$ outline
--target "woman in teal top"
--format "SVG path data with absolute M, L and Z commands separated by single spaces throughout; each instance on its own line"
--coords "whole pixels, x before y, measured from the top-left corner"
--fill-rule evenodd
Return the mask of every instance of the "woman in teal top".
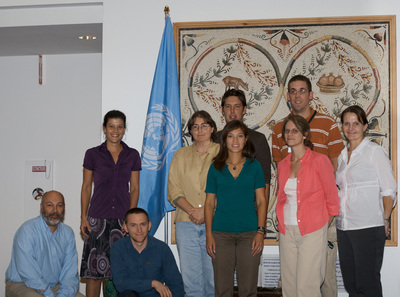
M 206 191 L 205 214 L 207 251 L 212 258 L 214 272 L 215 292 L 215 297 L 233 296 L 234 277 L 235 267 L 240 296 L 257 296 L 258 269 L 263 246 L 267 208 L 267 201 L 265 197 L 265 182 L 262 168 L 258 161 L 254 160 L 254 147 L 248 139 L 248 128 L 241 121 L 235 120 L 228 123 L 222 132 L 222 141 L 220 150 L 209 170 L 207 180 Z

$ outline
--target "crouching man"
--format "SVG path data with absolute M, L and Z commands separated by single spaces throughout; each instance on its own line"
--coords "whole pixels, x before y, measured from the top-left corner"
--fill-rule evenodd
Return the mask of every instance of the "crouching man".
M 132 208 L 126 213 L 124 221 L 124 227 L 129 236 L 119 240 L 112 245 L 110 254 L 111 268 L 114 284 L 118 293 L 118 297 L 173 297 L 184 297 L 183 281 L 176 264 L 175 259 L 168 245 L 152 236 L 148 235 L 151 225 L 147 212 L 140 208 Z
M 11 262 L 6 272 L 6 297 L 40 297 L 44 296 L 49 297 L 84 297 L 78 291 L 79 285 L 77 251 L 76 250 L 74 233 L 70 227 L 62 223 L 64 217 L 65 207 L 65 203 L 63 195 L 56 191 L 49 191 L 44 194 L 40 205 L 41 215 L 24 223 L 17 231 L 14 237 L 12 252 Z

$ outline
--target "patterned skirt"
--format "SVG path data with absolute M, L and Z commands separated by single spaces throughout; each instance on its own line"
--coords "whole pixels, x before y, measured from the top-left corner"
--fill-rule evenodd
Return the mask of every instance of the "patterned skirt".
M 123 237 L 123 234 L 121 228 L 123 220 L 115 219 L 99 219 L 88 217 L 89 224 L 92 231 L 90 233 L 88 238 L 85 238 L 81 266 L 80 277 L 94 279 L 102 279 L 111 277 L 110 258 L 110 248 L 113 243 Z

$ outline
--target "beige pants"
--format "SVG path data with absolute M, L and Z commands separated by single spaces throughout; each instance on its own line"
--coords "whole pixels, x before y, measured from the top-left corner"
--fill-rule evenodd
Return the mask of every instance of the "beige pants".
M 280 234 L 280 240 L 279 244 L 282 284 L 282 289 L 283 297 L 321 297 L 321 293 L 320 288 L 325 278 L 327 247 L 327 224 L 324 227 L 314 232 L 301 236 L 298 226 L 285 226 L 285 235 Z
M 327 247 L 327 262 L 325 279 L 321 288 L 322 297 L 338 297 L 337 286 L 336 271 L 337 249 L 338 249 L 337 244 L 337 240 L 336 229 L 335 218 L 328 229 L 328 241 L 332 242 L 333 246 L 333 249 Z
M 38 290 L 27 287 L 23 282 L 11 282 L 7 280 L 6 281 L 6 297 L 43 297 L 44 295 L 37 292 L 37 291 Z M 59 288 L 59 285 L 56 285 L 52 290 L 55 296 L 57 296 L 57 292 Z M 78 292 L 75 297 L 83 297 L 85 296 Z

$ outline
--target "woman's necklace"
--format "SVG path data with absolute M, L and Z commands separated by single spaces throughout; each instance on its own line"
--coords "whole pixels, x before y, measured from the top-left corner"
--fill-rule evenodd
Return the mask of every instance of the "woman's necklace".
M 235 164 L 228 158 L 228 160 L 227 160 L 229 163 L 230 164 L 234 167 L 231 168 L 234 170 L 236 170 L 238 165 L 244 161 L 242 160 L 246 158 L 245 157 L 241 157 L 243 158 L 238 162 Z

